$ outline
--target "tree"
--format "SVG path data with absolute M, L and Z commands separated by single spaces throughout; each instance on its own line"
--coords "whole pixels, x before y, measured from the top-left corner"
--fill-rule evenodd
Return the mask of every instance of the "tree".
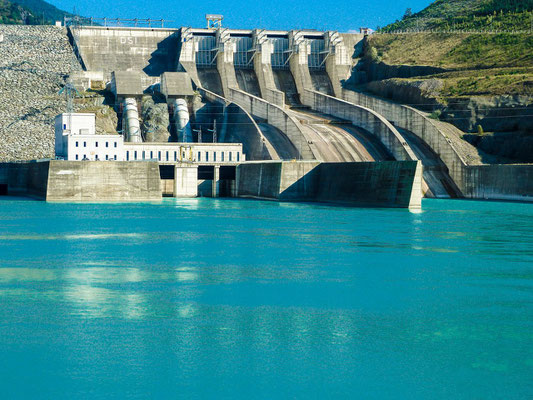
M 407 8 L 402 19 L 406 19 L 412 16 L 413 15 L 412 10 L 411 8 Z

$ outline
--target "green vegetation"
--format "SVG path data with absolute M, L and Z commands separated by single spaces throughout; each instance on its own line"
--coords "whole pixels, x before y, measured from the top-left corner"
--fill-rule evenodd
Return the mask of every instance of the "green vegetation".
M 532 29 L 533 9 L 533 0 L 437 0 L 422 11 L 412 14 L 409 8 L 402 19 L 380 29 L 380 32 L 390 32 L 398 30 L 437 30 L 441 31 L 454 30 L 507 30 L 514 31 L 519 30 L 526 31 Z
M 29 9 L 13 3 L 6 0 L 0 0 L 0 24 L 35 24 L 39 23 L 38 19 L 34 15 Z
M 40 24 L 47 25 L 52 24 L 58 20 L 62 20 L 64 16 L 72 16 L 72 14 L 65 12 L 42 0 L 0 0 L 0 24 L 13 24 L 36 25 Z
M 40 20 L 38 21 L 44 20 L 44 24 L 50 24 L 56 21 L 63 20 L 64 16 L 73 16 L 71 14 L 59 9 L 43 0 L 9 0 L 12 2 L 31 10 L 34 15 Z
M 374 35 L 369 38 L 368 45 L 373 53 L 376 52 L 380 59 L 388 64 L 425 65 L 454 69 L 462 69 L 506 67 L 516 67 L 533 66 L 533 34 L 512 34 L 508 33 L 496 34 L 437 33 L 414 33 L 406 35 L 384 34 Z
M 368 53 L 377 54 L 377 59 L 391 65 L 425 65 L 447 69 L 449 72 L 417 78 L 418 80 L 436 78 L 442 80 L 444 84 L 441 93 L 442 98 L 470 96 L 516 94 L 533 95 L 533 34 L 509 34 L 423 33 L 415 33 L 406 35 L 384 34 L 374 35 L 368 38 Z

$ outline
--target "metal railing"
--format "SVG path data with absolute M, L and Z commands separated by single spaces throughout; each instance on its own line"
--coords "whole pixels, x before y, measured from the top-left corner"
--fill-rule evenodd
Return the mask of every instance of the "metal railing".
M 70 26 L 74 25 L 81 26 L 93 26 L 116 27 L 137 27 L 160 28 L 170 27 L 168 26 L 175 21 L 162 19 L 142 19 L 134 18 L 136 19 L 113 18 L 99 18 L 74 16 L 76 17 L 64 17 L 64 26 Z

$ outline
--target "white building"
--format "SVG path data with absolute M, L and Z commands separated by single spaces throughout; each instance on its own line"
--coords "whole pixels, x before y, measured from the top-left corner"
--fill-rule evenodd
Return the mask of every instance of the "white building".
M 89 113 L 65 113 L 57 116 L 55 120 L 55 150 L 56 156 L 72 161 L 77 160 L 115 160 L 120 161 L 124 160 L 124 141 L 122 136 L 118 135 L 96 135 L 95 126 L 95 114 Z
M 203 165 L 226 164 L 235 164 L 245 161 L 245 156 L 242 151 L 242 143 L 150 143 L 146 142 L 140 143 L 127 143 L 124 143 L 124 161 L 131 161 L 154 160 L 163 163 L 190 162 Z
M 56 156 L 70 161 L 136 161 L 151 160 L 170 164 L 182 162 L 188 162 L 203 165 L 236 164 L 245 161 L 241 143 L 154 143 L 150 142 L 136 143 L 125 142 L 122 135 L 97 135 L 95 129 L 95 114 L 89 113 L 65 113 L 57 116 L 55 120 L 55 148 Z

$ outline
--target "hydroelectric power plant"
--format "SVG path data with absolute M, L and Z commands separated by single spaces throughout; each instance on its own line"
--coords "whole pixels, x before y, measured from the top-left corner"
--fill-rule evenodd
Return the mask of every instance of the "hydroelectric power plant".
M 229 30 L 218 15 L 208 15 L 208 27 L 169 27 L 169 21 L 86 19 L 63 12 L 60 17 L 40 15 L 41 0 L 0 0 L 0 399 L 235 399 L 520 400 L 533 398 L 533 105 L 533 30 L 516 34 L 515 29 L 529 29 L 533 5 L 518 13 L 521 1 L 499 0 L 435 1 L 430 7 L 375 31 L 362 27 L 359 33 L 290 28 L 329 26 L 347 30 L 397 18 L 407 2 L 219 2 L 220 10 L 230 16 Z M 168 13 L 168 17 L 190 22 L 205 3 L 127 2 L 76 2 L 79 12 Z M 261 26 L 264 19 L 272 30 L 232 28 Z
M 314 201 L 385 207 L 420 207 L 422 197 L 489 199 L 533 201 L 533 165 L 486 165 L 476 162 L 472 147 L 461 140 L 454 125 L 430 119 L 427 115 L 413 108 L 347 89 L 344 85 L 364 44 L 366 33 L 352 34 L 329 31 L 301 30 L 281 31 L 228 29 L 216 24 L 200 29 L 184 27 L 179 29 L 99 26 L 84 25 L 72 20 L 66 27 L 51 27 L 50 34 L 68 39 L 71 53 L 63 69 L 68 71 L 62 91 L 67 99 L 67 107 L 55 120 L 55 158 L 22 162 L 16 155 L 0 166 L 0 185 L 3 193 L 30 195 L 52 201 L 153 201 L 163 197 L 246 197 L 287 201 Z M 80 93 L 100 93 L 88 107 L 79 105 Z M 8 35 L 0 47 L 12 44 Z M 34 138 L 23 144 L 31 147 Z

